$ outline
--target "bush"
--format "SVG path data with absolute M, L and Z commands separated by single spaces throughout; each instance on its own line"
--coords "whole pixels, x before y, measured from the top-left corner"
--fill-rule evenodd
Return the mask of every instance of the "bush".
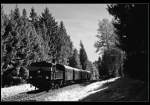
M 20 77 L 23 77 L 21 78 L 25 80 L 29 77 L 29 73 L 28 69 L 27 69 L 24 67 L 20 67 L 19 74 Z
M 17 77 L 15 76 L 13 77 L 12 78 L 12 85 L 18 85 L 22 83 L 23 83 L 23 79 L 21 77 Z
M 28 70 L 24 67 L 20 67 L 20 69 L 16 69 L 15 67 L 11 68 L 8 68 L 2 72 L 4 73 L 2 74 L 1 75 L 2 82 L 1 86 L 3 87 L 7 86 L 6 87 L 8 86 L 17 85 L 24 83 L 26 83 L 26 79 L 28 78 L 29 74 Z M 18 72 L 19 70 L 19 74 Z
M 101 68 L 99 72 L 101 77 L 105 79 L 106 78 L 110 78 L 118 76 L 123 76 L 124 72 L 123 74 L 123 66 L 125 57 L 125 53 L 121 50 L 117 48 L 109 48 L 111 49 L 106 49 L 104 52 L 103 56 L 102 57 L 102 61 Z

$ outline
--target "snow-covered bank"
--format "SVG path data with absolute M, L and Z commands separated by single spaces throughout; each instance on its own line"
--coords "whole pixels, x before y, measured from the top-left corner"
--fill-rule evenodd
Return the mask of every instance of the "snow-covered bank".
M 132 78 L 128 78 L 124 77 L 126 78 L 120 78 L 113 82 L 108 82 L 108 84 L 104 85 L 102 88 L 108 87 L 105 90 L 96 92 L 96 93 L 88 95 L 90 96 L 85 97 L 79 101 L 86 102 L 92 101 L 101 102 L 124 102 L 143 101 L 141 102 L 146 101 L 148 101 L 148 88 L 147 86 L 143 81 L 131 79 Z
M 64 87 L 59 89 L 51 90 L 50 91 L 40 95 L 30 100 L 43 101 L 79 101 L 88 96 L 92 94 L 96 94 L 94 93 L 104 90 L 108 88 L 105 84 L 110 83 L 114 81 L 120 77 L 116 77 L 118 78 L 114 78 L 107 80 L 103 81 L 99 81 L 88 84 L 86 83 L 90 83 L 89 82 L 81 84 L 76 84 Z M 1 99 L 2 99 L 12 96 L 17 95 L 17 94 L 25 92 L 30 91 L 35 89 L 35 87 L 30 87 L 30 84 L 23 84 L 25 85 L 14 86 L 6 88 L 2 88 L 1 91 Z M 30 97 L 30 94 L 29 95 Z
M 112 82 L 119 78 L 120 77 L 115 77 L 117 78 L 113 78 L 108 80 L 95 82 L 90 84 L 90 85 L 79 87 L 72 89 L 60 92 L 54 96 L 52 96 L 54 97 L 50 96 L 46 98 L 45 97 L 45 101 L 78 101 L 84 98 L 85 97 L 86 97 L 91 94 L 93 94 L 99 91 L 101 91 L 107 89 L 107 87 L 102 88 L 102 87 L 104 84 Z
M 36 88 L 32 86 L 31 88 L 30 85 L 31 84 L 22 84 L 24 85 L 15 86 L 3 88 L 1 88 L 1 99 L 15 95 L 20 93 L 30 91 L 35 89 Z

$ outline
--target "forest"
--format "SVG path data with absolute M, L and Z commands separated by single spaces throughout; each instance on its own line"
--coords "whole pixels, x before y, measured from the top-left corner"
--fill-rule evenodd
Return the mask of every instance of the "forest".
M 148 80 L 149 71 L 148 70 L 148 39 L 149 41 L 148 34 L 148 5 L 146 4 L 107 4 L 107 10 L 113 17 L 112 21 L 110 23 L 106 18 L 99 22 L 98 36 L 97 34 L 98 41 L 94 44 L 97 49 L 97 53 L 98 52 L 103 53 L 102 59 L 100 58 L 95 62 L 99 62 L 97 66 L 98 66 L 99 72 L 100 75 L 104 75 L 107 79 L 107 77 L 120 75 L 121 77 L 125 77 L 143 81 L 147 84 Z M 102 48 L 103 52 L 100 51 Z
M 3 5 L 1 5 L 1 78 L 2 82 L 1 87 L 9 86 L 23 83 L 27 83 L 26 82 L 27 77 L 28 79 L 29 73 L 27 68 L 32 62 L 45 61 L 51 62 L 55 58 L 56 62 L 64 65 L 68 65 L 72 67 L 79 68 L 84 70 L 88 70 L 92 72 L 92 79 L 104 80 L 110 78 L 119 76 L 123 77 L 127 77 L 137 79 L 146 82 L 148 81 L 148 43 L 148 5 L 144 4 L 107 4 L 107 11 L 114 17 L 112 21 L 110 21 L 107 19 L 103 19 L 99 21 L 97 33 L 97 41 L 93 46 L 97 49 L 96 52 L 103 55 L 100 57 L 95 62 L 91 62 L 88 58 L 82 41 L 80 41 L 80 49 L 79 51 L 74 47 L 71 39 L 67 32 L 62 20 L 59 24 L 50 12 L 48 8 L 45 8 L 42 13 L 38 16 L 35 9 L 32 7 L 28 18 L 26 8 L 21 13 L 17 5 L 15 9 L 11 11 L 9 15 L 5 14 L 5 10 L 3 9 Z
M 58 23 L 49 11 L 50 10 L 46 7 L 39 17 L 38 16 L 35 9 L 31 8 L 30 14 L 28 18 L 26 9 L 22 9 L 22 14 L 16 4 L 15 10 L 11 10 L 11 11 L 9 15 L 5 14 L 5 12 L 3 8 L 3 6 L 1 6 L 1 53 L 2 51 L 1 58 L 1 71 L 2 87 L 7 86 L 16 85 L 21 83 L 25 83 L 29 75 L 29 72 L 27 68 L 32 62 L 36 62 L 43 61 L 52 62 L 53 59 L 55 59 L 57 63 L 65 65 L 67 65 L 85 70 L 92 70 L 94 75 L 97 69 L 93 70 L 93 63 L 89 61 L 83 44 L 81 40 L 80 43 L 80 51 L 79 51 L 75 48 L 74 47 L 69 35 L 67 34 L 66 29 L 63 22 Z

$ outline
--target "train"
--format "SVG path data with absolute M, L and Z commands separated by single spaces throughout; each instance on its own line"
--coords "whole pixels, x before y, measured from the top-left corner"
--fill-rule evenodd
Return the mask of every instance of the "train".
M 32 63 L 28 66 L 29 72 L 29 77 L 27 81 L 29 83 L 34 86 L 40 90 L 48 90 L 54 88 L 58 88 L 71 83 L 77 83 L 85 81 L 89 81 L 91 77 L 91 72 L 86 70 L 79 69 L 64 65 L 60 64 L 56 64 L 44 61 L 40 61 L 42 62 L 36 62 Z

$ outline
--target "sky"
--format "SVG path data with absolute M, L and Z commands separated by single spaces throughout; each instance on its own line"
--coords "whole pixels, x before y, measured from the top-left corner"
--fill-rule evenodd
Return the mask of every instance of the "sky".
M 75 48 L 80 49 L 80 40 L 81 40 L 83 44 L 87 54 L 89 60 L 93 62 L 93 61 L 97 60 L 100 55 L 97 55 L 99 54 L 95 52 L 96 50 L 95 46 L 94 48 L 94 43 L 98 40 L 96 37 L 98 26 L 98 22 L 104 18 L 106 18 L 110 20 L 112 19 L 112 17 L 108 12 L 106 9 L 107 5 L 105 4 L 17 4 L 18 8 L 19 8 L 21 13 L 22 13 L 22 9 L 24 8 L 28 11 L 27 12 L 28 17 L 31 10 L 31 9 L 33 6 L 38 15 L 41 15 L 41 11 L 42 13 L 46 7 L 48 7 L 52 15 L 58 22 L 63 21 L 66 28 L 68 34 L 71 38 L 72 41 Z M 16 6 L 16 4 L 2 4 L 4 7 L 4 11 L 6 14 L 10 13 L 11 8 L 13 11 Z

